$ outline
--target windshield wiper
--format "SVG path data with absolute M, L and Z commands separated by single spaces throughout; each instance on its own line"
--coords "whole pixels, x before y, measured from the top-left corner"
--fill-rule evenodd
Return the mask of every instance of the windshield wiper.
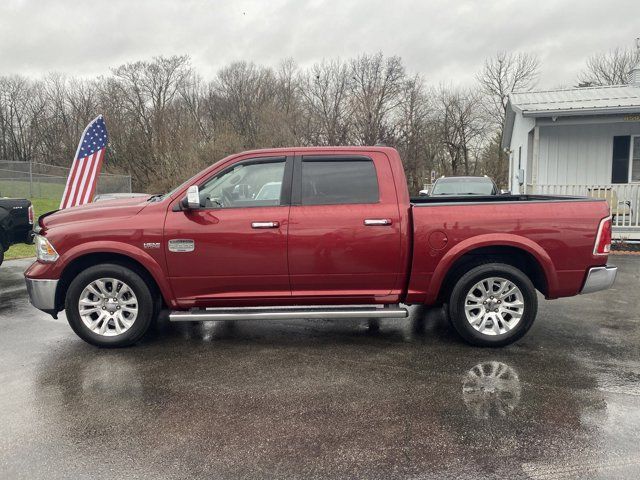
M 150 196 L 147 200 L 149 202 L 155 201 L 160 199 L 165 196 L 164 192 L 163 194 L 155 194 Z

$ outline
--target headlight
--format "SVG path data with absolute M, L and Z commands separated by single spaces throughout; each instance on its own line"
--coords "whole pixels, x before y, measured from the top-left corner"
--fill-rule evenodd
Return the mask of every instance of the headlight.
M 58 253 L 53 246 L 48 240 L 48 239 L 40 235 L 35 235 L 34 238 L 35 242 L 37 259 L 42 262 L 49 263 L 55 262 L 59 257 Z

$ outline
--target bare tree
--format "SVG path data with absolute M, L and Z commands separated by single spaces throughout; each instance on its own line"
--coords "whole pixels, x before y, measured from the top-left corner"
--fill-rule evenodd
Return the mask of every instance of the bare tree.
M 509 94 L 516 91 L 524 91 L 531 90 L 536 84 L 538 79 L 540 64 L 538 56 L 527 53 L 519 53 L 499 52 L 492 57 L 487 58 L 481 71 L 476 78 L 487 98 L 488 111 L 497 128 L 501 128 L 504 122 Z
M 66 166 L 75 153 L 80 135 L 87 123 L 97 115 L 98 105 L 97 84 L 91 80 L 81 80 L 54 73 L 46 76 L 40 85 L 46 104 L 45 121 L 38 123 L 38 133 L 40 138 L 39 157 L 47 163 Z
M 495 178 L 506 177 L 508 168 L 508 159 L 501 147 L 509 93 L 520 91 L 528 91 L 535 87 L 538 79 L 540 64 L 538 56 L 527 53 L 519 53 L 499 52 L 493 56 L 486 59 L 483 67 L 476 77 L 485 96 L 483 102 L 488 118 L 497 134 L 497 141 L 488 142 L 483 152 L 481 162 L 486 166 L 490 165 L 491 176 Z
M 402 93 L 405 77 L 405 71 L 401 59 L 396 56 L 385 58 L 379 53 L 373 56 L 363 55 L 354 59 L 350 63 L 350 93 L 353 112 L 353 120 L 354 134 L 359 144 L 370 145 L 387 141 L 393 134 L 392 114 L 402 101 Z
M 478 160 L 489 126 L 484 115 L 478 106 L 481 100 L 479 94 L 470 89 L 464 89 L 441 86 L 437 94 L 439 131 L 439 135 L 443 150 L 441 157 L 443 171 L 449 170 L 452 175 L 472 175 L 477 173 Z
M 276 102 L 278 107 L 287 115 L 294 113 L 299 107 L 299 97 L 298 95 L 300 86 L 298 80 L 298 67 L 293 59 L 287 58 L 280 63 L 276 72 L 276 80 L 277 84 L 276 95 Z
M 640 49 L 632 48 L 623 49 L 621 48 L 615 48 L 607 52 L 594 54 L 587 60 L 585 69 L 578 75 L 579 86 L 585 87 L 590 86 L 621 85 L 629 83 L 629 72 L 640 63 Z
M 207 121 L 208 117 L 206 114 L 206 89 L 200 76 L 194 72 L 182 84 L 179 92 L 183 104 L 190 118 L 197 129 L 200 140 L 207 142 L 212 140 L 214 136 L 214 127 L 213 123 Z
M 19 161 L 27 161 L 32 160 L 37 156 L 39 144 L 38 126 L 44 123 L 46 108 L 46 101 L 42 93 L 42 86 L 40 82 L 30 80 L 21 76 L 12 76 L 0 78 L 0 134 L 4 144 L 1 151 L 5 159 Z
M 479 153 L 477 173 L 490 176 L 496 183 L 500 187 L 508 187 L 508 170 L 506 162 L 507 157 L 503 154 L 499 134 L 495 133 L 493 137 L 487 142 L 483 146 Z
M 265 134 L 263 142 L 268 146 L 279 147 L 296 145 L 300 143 L 301 118 L 299 74 L 297 64 L 291 59 L 284 59 L 275 70 L 275 96 L 267 106 L 262 116 L 265 126 L 263 130 Z
M 305 143 L 313 145 L 334 145 L 347 144 L 349 137 L 349 129 L 351 121 L 351 111 L 349 103 L 349 73 L 347 65 L 339 60 L 334 60 L 313 65 L 308 72 L 303 73 L 300 78 L 300 93 L 305 125 L 305 131 L 302 136 Z
M 412 194 L 416 194 L 422 189 L 426 179 L 434 165 L 437 149 L 433 141 L 436 132 L 434 114 L 430 99 L 425 91 L 424 82 L 420 76 L 415 76 L 405 82 L 402 94 L 403 98 L 396 122 L 396 138 L 393 145 L 398 149 L 404 164 L 409 189 Z
M 244 140 L 244 148 L 257 148 L 260 144 L 261 129 L 264 125 L 262 114 L 274 101 L 277 89 L 275 76 L 272 69 L 245 62 L 236 62 L 220 71 L 214 84 L 214 89 L 217 99 L 218 114 L 222 116 Z
M 124 155 L 119 159 L 127 165 L 137 183 L 149 185 L 157 174 L 159 178 L 173 176 L 179 172 L 181 167 L 181 151 L 172 141 L 176 136 L 180 122 L 175 114 L 176 102 L 180 91 L 192 76 L 189 58 L 185 56 L 174 56 L 170 57 L 157 57 L 150 61 L 140 61 L 126 64 L 112 70 L 113 78 L 108 81 L 106 87 L 113 98 L 102 97 L 105 103 L 118 102 L 115 110 L 120 112 L 120 125 L 128 129 L 120 137 L 112 138 L 114 143 Z M 123 144 L 118 141 L 136 139 Z M 130 146 L 135 146 L 133 150 L 129 150 Z

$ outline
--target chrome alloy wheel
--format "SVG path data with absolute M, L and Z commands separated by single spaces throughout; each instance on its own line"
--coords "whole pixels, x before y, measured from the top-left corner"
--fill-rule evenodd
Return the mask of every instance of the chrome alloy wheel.
M 78 304 L 79 314 L 84 324 L 93 332 L 102 336 L 112 336 L 119 335 L 127 331 L 134 323 L 138 314 L 138 301 L 134 292 L 127 284 L 120 280 L 113 278 L 100 278 L 87 285 L 82 292 Z
M 513 329 L 520 321 L 524 313 L 524 298 L 522 292 L 513 282 L 501 277 L 489 277 L 478 282 L 469 290 L 465 298 L 465 314 L 467 320 L 475 330 L 485 335 L 498 335 L 506 333 Z

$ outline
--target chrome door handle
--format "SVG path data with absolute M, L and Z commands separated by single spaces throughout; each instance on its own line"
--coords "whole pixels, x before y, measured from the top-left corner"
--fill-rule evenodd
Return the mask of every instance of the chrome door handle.
M 392 224 L 392 220 L 390 219 L 365 219 L 364 221 L 364 225 L 367 226 L 387 226 Z
M 280 224 L 276 221 L 271 221 L 269 222 L 252 222 L 251 226 L 255 229 L 263 229 L 274 228 L 278 228 Z

